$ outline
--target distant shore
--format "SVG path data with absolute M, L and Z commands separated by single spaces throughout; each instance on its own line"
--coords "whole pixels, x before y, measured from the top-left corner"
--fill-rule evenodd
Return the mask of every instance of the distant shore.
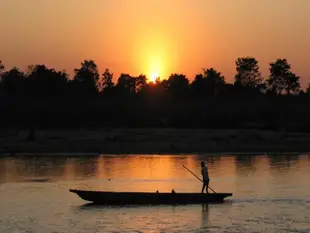
M 296 133 L 288 133 L 267 131 L 249 130 L 220 130 L 198 129 L 100 129 L 96 130 L 82 129 L 74 130 L 36 130 L 34 136 L 34 140 L 28 140 L 29 131 L 5 130 L 1 131 L 0 140 L 0 154 L 16 155 L 24 153 L 29 154 L 77 154 L 131 154 L 162 154 L 215 153 L 246 153 L 305 152 L 310 152 L 310 134 Z

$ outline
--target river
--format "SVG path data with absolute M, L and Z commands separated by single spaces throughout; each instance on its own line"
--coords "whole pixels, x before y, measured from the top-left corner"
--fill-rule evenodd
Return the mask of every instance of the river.
M 24 232 L 39 233 L 70 232 L 74 233 L 107 232 L 143 232 L 147 233 L 164 232 L 247 232 L 310 232 L 310 156 L 306 154 L 294 155 L 194 155 L 135 155 L 121 156 L 117 155 L 103 156 L 44 156 L 4 157 L 0 158 L 0 232 Z M 181 166 L 184 165 L 200 176 L 200 163 L 201 159 L 207 162 L 211 179 L 210 187 L 217 192 L 232 192 L 233 196 L 228 198 L 224 204 L 169 206 L 140 206 L 114 207 L 90 206 L 75 194 L 69 192 L 70 188 L 76 189 L 121 191 L 132 191 L 169 192 L 173 189 L 177 192 L 200 192 L 202 183 L 194 176 Z

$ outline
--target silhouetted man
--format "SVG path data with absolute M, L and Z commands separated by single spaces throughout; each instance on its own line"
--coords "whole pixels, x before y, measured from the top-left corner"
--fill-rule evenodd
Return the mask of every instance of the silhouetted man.
M 206 165 L 205 167 L 205 162 L 203 161 L 201 161 L 201 172 L 203 180 L 203 184 L 201 193 L 203 193 L 205 188 L 206 188 L 206 192 L 209 193 L 208 191 L 209 183 L 210 180 L 209 179 L 208 169 Z

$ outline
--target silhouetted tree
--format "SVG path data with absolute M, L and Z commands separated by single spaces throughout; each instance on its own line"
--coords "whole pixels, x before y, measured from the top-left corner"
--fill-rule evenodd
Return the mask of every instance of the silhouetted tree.
M 4 71 L 4 65 L 2 64 L 2 60 L 0 60 L 0 90 L 1 88 L 2 83 L 1 85 L 2 75 Z
M 136 91 L 139 92 L 143 91 L 145 88 L 147 83 L 147 79 L 145 75 L 142 74 L 140 75 L 136 78 Z
M 113 73 L 110 72 L 109 69 L 106 69 L 104 73 L 103 72 L 101 82 L 99 90 L 110 90 L 115 86 L 113 82 Z
M 132 76 L 128 74 L 121 74 L 118 80 L 113 82 L 113 73 L 107 68 L 100 77 L 97 66 L 92 60 L 83 62 L 80 68 L 74 70 L 74 76 L 72 81 L 68 81 L 68 76 L 65 71 L 61 72 L 48 68 L 44 65 L 30 65 L 24 74 L 15 67 L 9 71 L 4 69 L 2 62 L 0 62 L 0 106 L 1 110 L 0 119 L 0 128 L 13 126 L 27 128 L 31 131 L 29 139 L 35 139 L 34 129 L 58 127 L 157 127 L 209 127 L 250 128 L 255 127 L 269 129 L 281 129 L 310 131 L 310 125 L 308 121 L 310 113 L 307 109 L 310 102 L 310 83 L 305 93 L 300 90 L 298 98 L 292 97 L 277 97 L 268 94 L 268 98 L 264 98 L 261 89 L 263 85 L 257 62 L 254 58 L 247 57 L 236 60 L 237 70 L 235 84 L 225 83 L 224 75 L 212 68 L 204 70 L 190 83 L 184 74 L 172 73 L 167 81 L 158 79 L 154 82 L 146 82 L 146 75 Z M 270 64 L 270 76 L 267 82 L 268 88 L 276 93 L 297 93 L 300 87 L 299 78 L 291 72 L 290 66 L 285 59 L 279 59 L 275 62 Z M 66 93 L 67 90 L 75 91 L 78 95 L 68 95 L 64 98 L 59 98 L 62 93 Z M 246 98 L 254 93 L 259 93 L 261 98 Z M 213 97 L 219 93 L 221 98 L 206 99 L 200 97 Z M 20 94 L 29 94 L 34 94 L 36 98 L 29 98 Z M 201 98 L 194 100 L 190 98 L 189 89 L 194 96 Z M 92 97 L 88 94 L 102 92 Z M 238 93 L 242 93 L 242 98 L 238 98 Z
M 162 82 L 159 76 L 154 82 L 150 82 L 145 84 L 144 88 L 141 91 L 141 93 L 145 95 L 145 97 L 154 97 L 154 94 L 158 100 L 159 97 L 164 97 L 165 93 L 167 93 L 167 80 L 163 80 Z
M 167 86 L 168 90 L 172 95 L 179 96 L 179 97 L 184 96 L 187 94 L 189 86 L 189 81 L 184 74 L 178 74 L 174 73 L 176 74 L 171 74 L 168 80 L 167 81 Z
M 306 89 L 306 94 L 309 95 L 310 95 L 310 83 L 308 83 L 308 85 Z
M 235 86 L 245 87 L 246 88 L 256 88 L 260 87 L 263 83 L 263 79 L 259 70 L 259 66 L 257 61 L 255 58 L 251 57 L 241 57 L 243 58 L 238 58 L 236 61 L 236 67 L 237 73 L 235 76 Z
M 64 93 L 65 90 L 68 82 L 68 76 L 66 73 L 57 71 L 53 69 L 49 69 L 44 65 L 33 65 L 28 67 L 28 72 L 30 73 L 27 78 L 27 89 L 31 94 L 48 95 L 54 95 Z
M 300 81 L 299 83 L 300 77 L 295 74 L 291 72 L 287 80 L 287 84 L 285 89 L 287 94 L 298 94 L 300 90 Z
M 196 74 L 195 78 L 194 79 L 190 85 L 192 92 L 195 97 L 201 97 L 205 95 L 206 93 L 206 86 L 205 79 L 203 75 L 204 74 Z
M 155 84 L 158 84 L 160 87 L 162 89 L 166 92 L 169 88 L 170 83 L 169 80 L 163 79 L 165 80 L 160 80 L 160 78 L 158 82 L 157 79 Z
M 225 84 L 225 80 L 224 76 L 221 75 L 221 73 L 212 68 L 208 69 L 203 69 L 203 74 L 198 74 L 196 75 L 194 80 L 191 84 L 191 88 L 194 96 L 198 97 L 207 96 L 212 97 L 216 95 Z
M 128 74 L 126 74 L 122 73 L 118 79 L 117 85 L 116 86 L 120 93 L 127 94 L 135 94 L 136 92 L 136 79 Z
M 4 93 L 9 94 L 15 95 L 16 94 L 22 94 L 24 90 L 23 90 L 25 82 L 25 77 L 23 72 L 20 72 L 18 68 L 17 67 L 13 67 L 10 71 L 4 72 L 2 75 L 1 84 L 1 88 Z
M 74 74 L 75 72 L 73 83 L 76 88 L 80 91 L 82 91 L 89 94 L 93 94 L 98 92 L 99 80 L 99 74 L 98 69 L 96 63 L 92 60 L 84 60 L 84 61 L 79 69 L 74 69 Z
M 280 94 L 285 90 L 287 94 L 293 93 L 295 94 L 299 92 L 300 86 L 299 80 L 300 78 L 290 71 L 291 67 L 288 63 L 286 59 L 278 59 L 274 62 L 270 64 L 270 76 L 267 80 L 267 82 L 269 90 L 277 94 Z
M 207 95 L 211 96 L 215 96 L 220 90 L 221 86 L 222 88 L 224 84 L 225 86 L 225 81 L 224 76 L 221 75 L 221 73 L 216 71 L 216 70 L 212 68 L 210 69 L 204 69 L 204 73 L 203 75 L 205 79 L 205 82 Z
M 2 64 L 2 60 L 0 60 L 0 78 L 1 76 L 1 75 L 4 71 L 4 65 Z

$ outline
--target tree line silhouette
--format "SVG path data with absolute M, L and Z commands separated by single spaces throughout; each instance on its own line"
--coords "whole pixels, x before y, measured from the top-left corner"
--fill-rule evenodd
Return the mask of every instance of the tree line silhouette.
M 107 68 L 101 75 L 96 64 L 93 60 L 86 60 L 82 62 L 80 67 L 74 70 L 74 74 L 72 78 L 64 71 L 59 71 L 49 68 L 44 65 L 30 65 L 24 73 L 15 67 L 7 71 L 0 60 L 0 89 L 1 127 L 31 127 L 53 129 L 85 127 L 101 128 L 106 127 L 162 127 L 199 128 L 245 128 L 300 131 L 309 131 L 310 125 L 308 121 L 310 114 L 308 108 L 310 101 L 310 85 L 305 92 L 300 87 L 300 77 L 293 73 L 290 65 L 286 59 L 279 59 L 270 63 L 269 74 L 266 79 L 262 76 L 257 60 L 252 57 L 241 57 L 236 60 L 236 72 L 234 83 L 227 83 L 224 76 L 214 68 L 202 69 L 201 73 L 197 74 L 191 83 L 185 74 L 173 73 L 166 79 L 159 78 L 154 82 L 148 82 L 147 77 L 141 73 L 137 78 L 123 72 L 114 83 L 114 74 Z

